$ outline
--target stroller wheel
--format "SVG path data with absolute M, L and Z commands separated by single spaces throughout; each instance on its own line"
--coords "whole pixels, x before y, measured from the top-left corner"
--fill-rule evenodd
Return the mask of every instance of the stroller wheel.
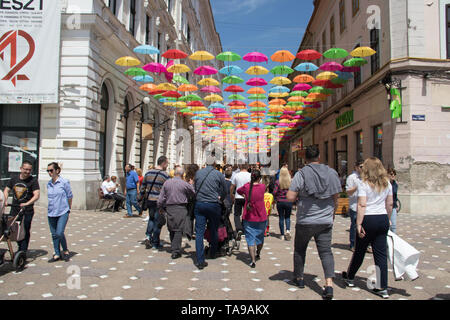
M 14 258 L 13 265 L 13 267 L 17 270 L 15 271 L 20 271 L 24 269 L 26 262 L 26 253 L 23 251 L 18 251 Z

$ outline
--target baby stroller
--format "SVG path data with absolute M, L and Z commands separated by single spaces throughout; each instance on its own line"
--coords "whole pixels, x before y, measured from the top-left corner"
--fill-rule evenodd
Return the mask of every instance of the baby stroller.
M 25 237 L 25 230 L 23 224 L 22 219 L 24 212 L 25 207 L 21 207 L 17 215 L 3 214 L 0 209 L 0 242 L 7 242 L 9 252 L 13 266 L 16 271 L 22 271 L 26 263 L 26 253 L 23 251 L 19 251 L 15 253 L 13 249 L 12 240 L 17 242 L 23 240 Z M 7 251 L 0 253 L 0 266 L 5 262 L 4 256 Z
M 229 219 L 230 211 L 222 204 L 222 214 L 219 225 L 218 232 L 218 241 L 217 256 L 223 256 L 227 255 L 231 257 L 233 250 L 239 250 L 240 245 L 240 241 L 236 241 L 236 234 L 233 228 Z M 204 236 L 208 243 L 211 243 L 211 238 L 209 224 Z M 209 257 L 209 246 L 205 246 L 205 256 Z

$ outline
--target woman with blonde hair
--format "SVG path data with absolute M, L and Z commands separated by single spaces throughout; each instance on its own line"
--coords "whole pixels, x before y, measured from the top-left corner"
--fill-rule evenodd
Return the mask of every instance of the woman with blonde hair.
M 291 239 L 290 228 L 290 217 L 292 210 L 293 203 L 287 200 L 286 196 L 291 184 L 292 179 L 288 169 L 286 167 L 282 167 L 280 171 L 279 179 L 275 183 L 274 192 L 273 194 L 275 198 L 278 213 L 279 217 L 279 224 L 281 236 L 281 239 L 288 241 Z M 286 224 L 286 234 L 284 231 L 284 224 Z
M 375 262 L 377 269 L 377 282 L 373 292 L 385 299 L 389 298 L 388 292 L 387 259 L 387 235 L 389 228 L 389 222 L 393 207 L 393 193 L 391 184 L 386 170 L 381 162 L 378 158 L 373 157 L 366 160 L 363 165 L 361 176 L 361 182 L 358 183 L 358 200 L 356 226 L 358 238 L 356 238 L 355 249 L 349 266 L 347 272 L 343 272 L 342 276 L 346 284 L 350 287 L 354 286 L 353 281 L 356 273 L 364 261 L 364 257 L 368 246 L 371 243 Z

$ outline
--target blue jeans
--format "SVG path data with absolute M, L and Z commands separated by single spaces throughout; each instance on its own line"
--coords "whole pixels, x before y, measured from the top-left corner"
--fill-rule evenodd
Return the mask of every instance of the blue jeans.
M 195 218 L 196 242 L 196 249 L 197 263 L 199 264 L 205 262 L 204 249 L 204 245 L 203 241 L 207 223 L 208 223 L 209 228 L 211 236 L 210 251 L 211 256 L 214 256 L 217 250 L 218 246 L 218 229 L 220 221 L 221 215 L 221 207 L 219 203 L 213 203 L 197 202 L 194 210 Z
M 64 252 L 68 251 L 66 239 L 64 234 L 65 228 L 69 218 L 69 211 L 61 216 L 57 217 L 48 217 L 48 220 L 51 233 L 53 242 L 54 250 L 55 255 L 61 256 L 60 247 L 61 246 Z
M 391 222 L 390 229 L 391 232 L 396 233 L 397 217 L 397 210 L 395 207 L 392 211 L 391 218 L 390 217 Z
M 355 247 L 356 227 L 356 219 L 357 213 L 351 209 L 349 209 L 349 214 L 351 221 L 349 238 L 350 242 L 350 247 L 353 248 Z
M 135 189 L 129 189 L 127 190 L 126 199 L 127 213 L 130 217 L 131 216 L 133 215 L 132 210 L 132 206 L 134 206 L 138 212 L 139 213 L 141 212 L 141 208 L 139 206 L 137 202 L 137 190 Z
M 286 223 L 286 230 L 290 232 L 290 217 L 292 210 L 293 203 L 289 202 L 277 202 L 277 209 L 279 216 L 279 223 L 280 231 L 281 235 L 284 235 L 284 223 Z
M 27 252 L 30 240 L 31 232 L 31 226 L 34 213 L 32 214 L 24 214 L 22 223 L 24 224 L 25 232 L 25 238 L 21 241 L 17 241 L 18 247 L 18 251 L 22 251 Z
M 159 213 L 159 209 L 157 206 L 157 202 L 155 201 L 148 201 L 147 204 L 149 212 L 149 218 L 146 233 L 147 238 L 149 239 L 152 245 L 156 248 L 160 247 L 160 239 L 161 227 L 160 229 L 158 225 Z

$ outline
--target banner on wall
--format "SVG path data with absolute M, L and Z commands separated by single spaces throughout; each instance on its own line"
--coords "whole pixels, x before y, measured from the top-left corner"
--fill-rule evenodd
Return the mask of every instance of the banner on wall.
M 44 103 L 58 103 L 59 66 L 60 56 L 60 41 L 61 9 L 59 1 L 49 0 L 20 0 L 16 1 L 0 1 L 0 103 L 10 104 L 21 103 L 27 104 Z

